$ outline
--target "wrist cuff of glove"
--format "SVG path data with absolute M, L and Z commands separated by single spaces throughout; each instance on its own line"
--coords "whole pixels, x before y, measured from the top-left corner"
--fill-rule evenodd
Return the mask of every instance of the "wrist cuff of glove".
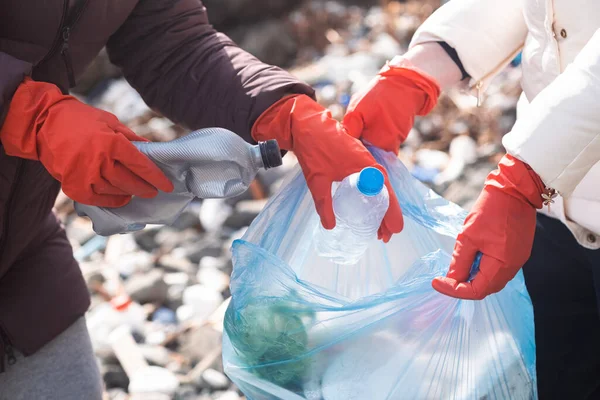
M 501 160 L 498 165 L 498 169 L 490 173 L 485 185 L 495 187 L 512 196 L 528 202 L 537 209 L 541 209 L 545 205 L 549 205 L 556 195 L 552 189 L 547 188 L 537 173 L 527 164 L 507 153 Z
M 441 92 L 441 87 L 435 79 L 417 67 L 409 60 L 403 57 L 395 57 L 391 62 L 387 62 L 385 66 L 379 71 L 379 76 L 389 78 L 393 78 L 398 81 L 402 80 L 404 83 L 419 89 L 423 92 L 424 96 L 422 103 L 418 105 L 419 109 L 415 110 L 415 115 L 427 115 L 436 105 Z
M 49 108 L 66 97 L 57 86 L 49 83 L 33 81 L 30 77 L 26 77 L 16 90 L 11 101 L 7 115 L 0 131 L 0 138 L 7 154 L 13 156 L 35 160 L 39 159 L 37 148 L 37 133 L 47 117 Z
M 276 139 L 281 149 L 291 151 L 293 147 L 293 136 L 294 122 L 301 123 L 303 116 L 311 117 L 315 114 L 321 114 L 328 111 L 308 96 L 301 94 L 295 94 L 284 97 L 275 103 L 261 114 L 254 124 L 251 133 L 252 138 L 257 142 Z

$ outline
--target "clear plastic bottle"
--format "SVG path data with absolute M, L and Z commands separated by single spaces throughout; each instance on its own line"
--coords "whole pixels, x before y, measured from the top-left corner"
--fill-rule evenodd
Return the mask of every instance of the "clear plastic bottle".
M 317 251 L 320 256 L 329 258 L 337 264 L 356 264 L 363 255 L 371 241 L 377 239 L 377 231 L 388 208 L 389 202 L 389 195 L 384 183 L 384 177 L 381 171 L 373 167 L 368 167 L 345 178 L 338 187 L 333 197 L 333 206 L 336 219 L 336 227 L 332 230 L 327 230 L 320 226 L 320 230 L 315 242 Z

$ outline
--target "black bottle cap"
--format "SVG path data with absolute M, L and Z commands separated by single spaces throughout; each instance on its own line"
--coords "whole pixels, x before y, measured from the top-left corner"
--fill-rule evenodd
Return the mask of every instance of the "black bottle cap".
M 282 155 L 278 144 L 276 140 L 269 140 L 265 142 L 260 142 L 259 145 L 264 166 L 265 169 L 274 168 L 282 165 Z

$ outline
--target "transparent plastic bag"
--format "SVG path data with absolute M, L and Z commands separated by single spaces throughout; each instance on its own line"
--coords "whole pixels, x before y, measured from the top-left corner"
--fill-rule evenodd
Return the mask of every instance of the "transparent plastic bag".
M 336 265 L 317 255 L 314 248 L 315 231 L 320 223 L 302 173 L 299 169 L 270 201 L 242 238 L 233 243 L 234 268 L 231 283 L 232 300 L 224 317 L 223 358 L 226 373 L 249 399 L 369 400 L 390 399 L 536 399 L 535 349 L 532 305 L 521 272 L 499 293 L 480 301 L 462 301 L 442 295 L 432 289 L 431 280 L 447 272 L 455 239 L 467 214 L 464 210 L 440 197 L 416 180 L 393 154 L 368 148 L 387 171 L 403 210 L 405 229 L 387 244 L 374 239 L 357 265 Z

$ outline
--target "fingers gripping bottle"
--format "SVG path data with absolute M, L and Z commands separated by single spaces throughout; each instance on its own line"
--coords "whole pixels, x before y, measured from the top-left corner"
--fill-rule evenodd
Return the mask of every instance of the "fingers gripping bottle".
M 389 205 L 389 195 L 384 183 L 384 174 L 375 167 L 368 167 L 345 178 L 338 187 L 333 196 L 333 206 L 337 224 L 333 230 L 326 230 L 320 224 L 318 235 L 316 239 L 316 247 L 320 256 L 325 257 L 338 264 L 357 264 L 371 242 L 377 239 L 377 232 Z

